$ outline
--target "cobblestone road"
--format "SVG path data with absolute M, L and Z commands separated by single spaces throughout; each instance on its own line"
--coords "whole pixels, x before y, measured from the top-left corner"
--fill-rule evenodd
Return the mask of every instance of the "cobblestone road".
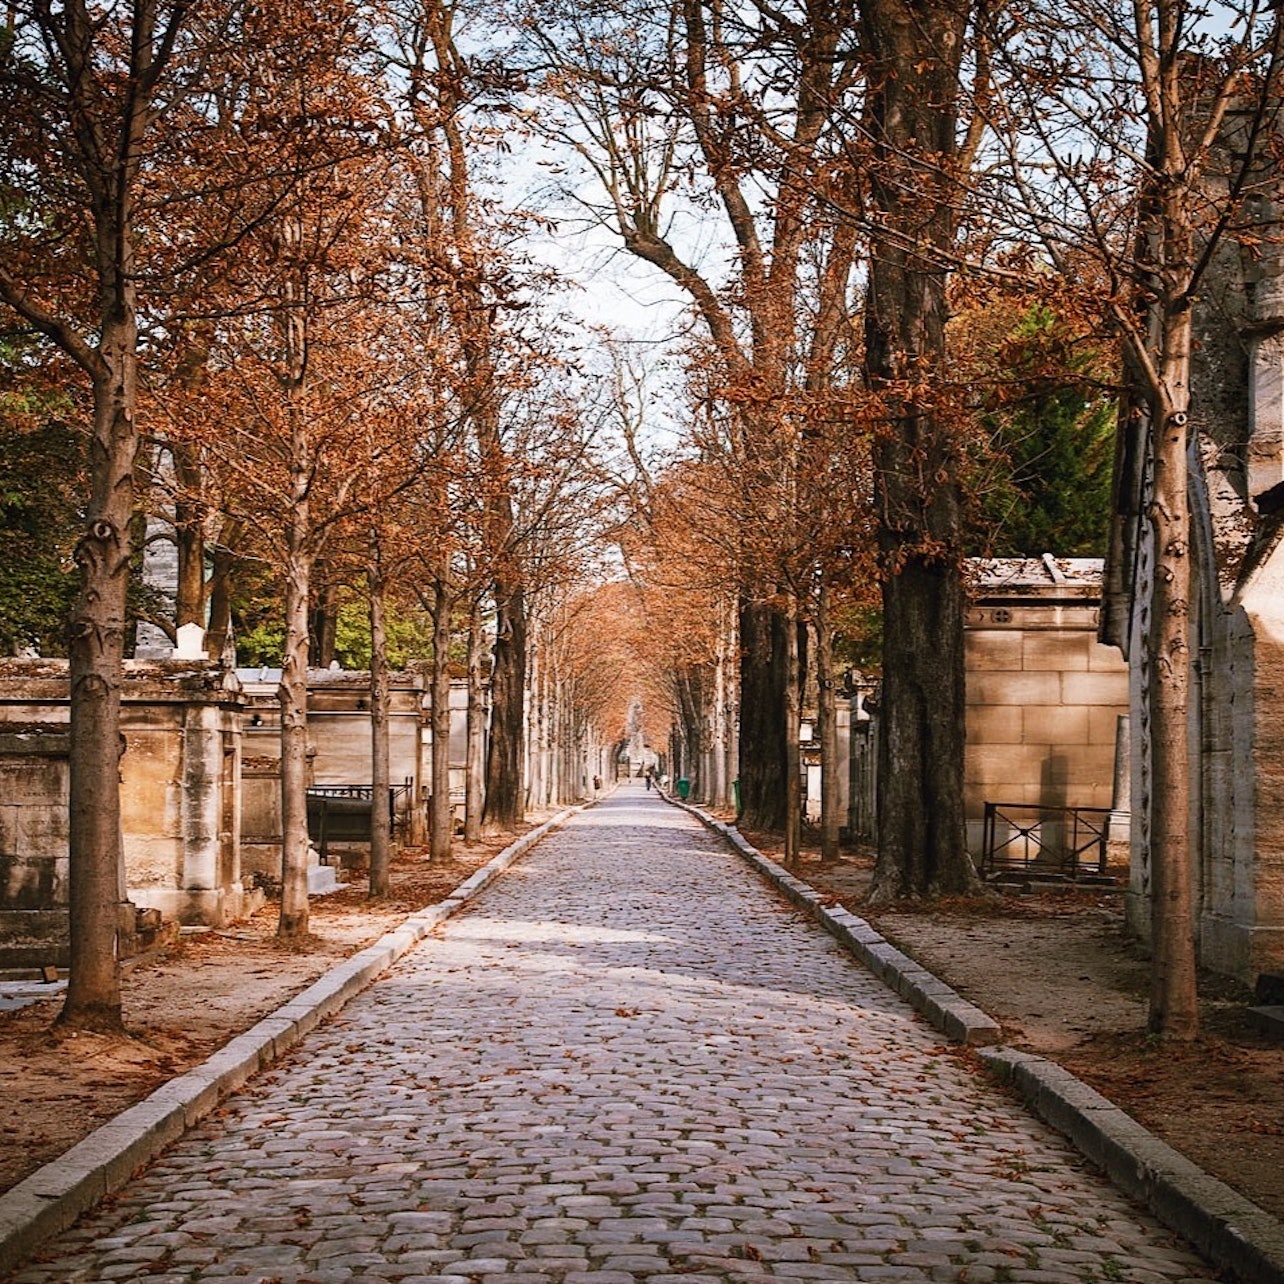
M 186 1137 L 106 1208 L 55 1241 L 45 1259 L 12 1277 L 23 1284 L 57 1281 L 383 1281 L 413 1284 L 702 1284 L 744 1280 L 1162 1282 L 1215 1278 L 1146 1215 L 1085 1169 L 1063 1142 L 970 1068 L 900 1001 L 782 901 L 690 818 L 631 785 L 551 837 L 291 1055 Z

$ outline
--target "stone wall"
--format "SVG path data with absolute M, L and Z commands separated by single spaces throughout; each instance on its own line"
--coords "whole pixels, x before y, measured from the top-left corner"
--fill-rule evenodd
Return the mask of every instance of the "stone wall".
M 1115 806 L 1116 752 L 1120 719 L 1128 714 L 1128 670 L 1118 651 L 1097 641 L 1101 563 L 1094 559 L 1046 559 L 1009 559 L 978 564 L 979 579 L 966 625 L 967 736 L 965 754 L 965 806 L 969 849 L 975 858 L 981 856 L 985 803 L 1110 809 Z
M 369 785 L 372 777 L 368 673 L 354 671 L 314 670 L 309 672 L 308 740 L 311 764 L 309 783 L 315 785 Z M 271 781 L 279 755 L 278 669 L 238 670 L 246 702 L 244 735 L 247 772 L 243 829 L 247 858 L 258 869 L 270 855 L 269 847 L 280 842 L 279 771 Z M 398 824 L 405 841 L 416 845 L 426 841 L 426 807 L 431 770 L 430 700 L 421 674 L 401 673 L 393 675 L 390 692 L 389 730 L 392 785 L 410 787 L 397 795 Z M 462 815 L 466 746 L 466 686 L 462 681 L 451 684 L 451 795 Z
M 68 813 L 67 809 L 69 736 L 65 724 L 16 724 L 0 727 L 0 948 L 8 966 L 27 967 L 65 963 L 68 932 Z
M 158 662 L 128 678 L 121 722 L 127 748 L 122 763 L 122 827 L 125 840 L 127 878 L 131 899 L 180 922 L 224 924 L 243 915 L 249 909 L 240 865 L 240 693 L 230 674 L 214 665 L 183 671 L 181 662 Z
M 1200 963 L 1251 984 L 1263 972 L 1284 972 L 1284 251 L 1273 233 L 1281 213 L 1279 199 L 1263 184 L 1243 212 L 1264 222 L 1260 248 L 1246 255 L 1235 238 L 1224 238 L 1211 258 L 1193 315 L 1190 423 L 1191 557 L 1194 581 L 1189 713 L 1190 809 L 1188 828 Z M 1137 396 L 1138 430 L 1119 435 L 1115 471 L 1116 506 L 1107 567 L 1107 636 L 1128 655 L 1132 668 L 1132 869 L 1127 908 L 1130 927 L 1143 939 L 1149 936 L 1152 888 L 1149 815 L 1158 802 L 1152 795 L 1148 740 L 1148 635 L 1154 548 L 1147 515 L 1151 497 L 1144 397 Z M 1275 160 L 1268 149 L 1265 172 L 1278 187 Z M 1231 112 L 1226 127 L 1231 133 L 1243 127 L 1243 118 Z M 1247 142 L 1227 135 L 1220 142 L 1235 151 Z
M 1194 714 L 1200 747 L 1198 792 L 1197 897 L 1201 961 L 1212 969 L 1252 983 L 1261 973 L 1284 971 L 1284 720 L 1279 716 L 1284 684 L 1284 560 L 1277 557 L 1257 569 L 1238 596 L 1238 608 L 1204 616 L 1206 644 L 1199 673 Z M 1134 886 L 1132 915 L 1143 935 L 1148 929 L 1148 903 Z
M 239 857 L 240 693 L 229 673 L 203 662 L 130 662 L 126 665 L 122 698 L 121 819 L 127 895 L 132 904 L 182 922 L 223 924 L 247 912 L 253 902 L 242 883 Z M 0 866 L 3 876 L 0 927 L 12 945 L 28 932 L 45 941 L 66 941 L 69 690 L 65 660 L 3 660 L 0 664 Z
M 276 671 L 231 672 L 202 660 L 127 661 L 122 708 L 121 808 L 126 887 L 131 904 L 180 922 L 223 925 L 263 903 L 261 887 L 280 878 L 281 843 L 279 716 Z M 67 932 L 69 699 L 66 661 L 0 659 L 0 940 L 33 942 L 35 963 L 63 957 Z M 321 671 L 310 675 L 311 782 L 316 784 L 368 785 L 371 777 L 367 674 Z M 400 674 L 393 684 L 390 722 L 393 785 L 410 785 L 397 795 L 400 833 L 408 842 L 423 843 L 431 742 L 427 700 L 420 677 Z M 452 796 L 463 802 L 466 692 L 460 683 L 452 689 Z M 334 872 L 313 860 L 308 883 L 314 893 L 334 888 Z

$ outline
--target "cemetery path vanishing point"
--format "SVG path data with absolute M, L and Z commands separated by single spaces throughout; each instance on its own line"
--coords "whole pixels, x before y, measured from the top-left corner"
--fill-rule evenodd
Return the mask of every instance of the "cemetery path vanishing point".
M 693 819 L 632 783 L 551 836 L 341 1012 L 177 1143 L 143 1175 L 10 1278 L 17 1284 L 109 1280 L 444 1284 L 703 1284 L 745 1280 L 1159 1282 L 1215 1279 L 1215 1274 L 1085 1165 L 1062 1140 L 974 1070 L 899 999 L 772 891 Z

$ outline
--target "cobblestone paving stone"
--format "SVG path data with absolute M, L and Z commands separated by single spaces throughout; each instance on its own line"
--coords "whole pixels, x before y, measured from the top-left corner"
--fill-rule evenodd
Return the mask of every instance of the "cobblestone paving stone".
M 550 838 L 292 1054 L 174 1146 L 137 1181 L 12 1277 L 14 1284 L 147 1279 L 156 1284 L 245 1281 L 261 1284 L 705 1284 L 758 1280 L 1176 1284 L 1217 1275 L 1084 1165 L 1065 1143 L 980 1074 L 897 998 L 782 901 L 690 818 L 630 785 Z

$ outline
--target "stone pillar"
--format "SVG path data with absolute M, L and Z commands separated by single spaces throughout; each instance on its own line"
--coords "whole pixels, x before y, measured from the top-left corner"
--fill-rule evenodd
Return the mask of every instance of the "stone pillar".
M 197 662 L 172 661 L 127 665 L 122 721 L 128 747 L 122 763 L 122 806 L 127 870 L 131 901 L 183 923 L 223 925 L 251 910 L 241 878 L 240 835 L 232 820 L 238 810 L 241 692 L 233 676 L 202 658 Z
M 1128 865 L 1131 818 L 1131 748 L 1129 728 L 1130 724 L 1129 715 L 1118 715 L 1116 722 L 1114 782 L 1107 837 L 1110 864 Z

